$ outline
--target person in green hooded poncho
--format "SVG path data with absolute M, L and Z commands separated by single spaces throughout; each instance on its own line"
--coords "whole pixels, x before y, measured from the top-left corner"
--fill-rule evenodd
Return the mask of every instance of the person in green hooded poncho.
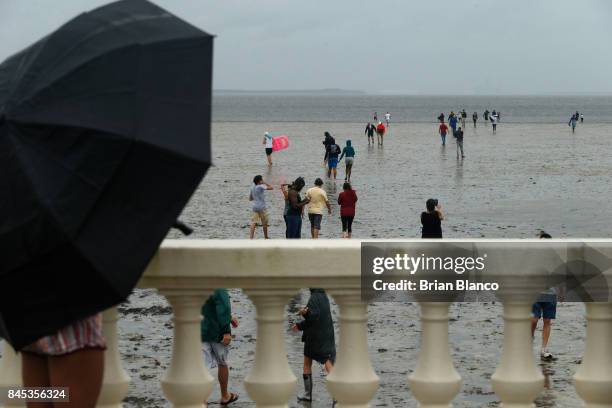
M 346 145 L 343 149 L 339 161 L 341 161 L 343 157 L 346 157 L 345 164 L 345 181 L 350 182 L 350 179 L 355 156 L 355 149 L 352 147 L 351 140 L 347 140 Z

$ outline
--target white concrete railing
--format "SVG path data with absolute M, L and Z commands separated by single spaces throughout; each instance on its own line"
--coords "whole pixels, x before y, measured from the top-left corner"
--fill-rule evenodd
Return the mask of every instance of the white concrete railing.
M 210 240 L 169 240 L 164 243 L 140 282 L 139 287 L 155 288 L 170 301 L 174 314 L 174 336 L 171 363 L 160 383 L 165 396 L 177 408 L 199 408 L 212 392 L 214 380 L 203 364 L 203 359 L 192 357 L 200 354 L 200 306 L 215 287 L 243 288 L 257 308 L 257 340 L 254 366 L 245 380 L 247 392 L 260 408 L 284 408 L 294 394 L 297 380 L 288 367 L 283 337 L 284 306 L 299 288 L 324 287 L 340 307 L 340 343 L 335 368 L 327 378 L 327 387 L 340 408 L 368 407 L 377 390 L 379 381 L 370 362 L 367 345 L 367 306 L 360 297 L 360 240 L 284 240 L 280 241 Z M 417 366 L 406 382 L 422 408 L 447 408 L 460 390 L 461 379 L 454 367 L 449 353 L 448 320 L 449 303 L 421 302 L 422 337 Z M 501 362 L 492 378 L 493 388 L 506 408 L 533 407 L 533 401 L 543 388 L 544 379 L 533 358 L 530 334 L 531 300 L 504 302 L 504 341 Z M 588 303 L 586 349 L 583 361 L 574 378 L 577 392 L 588 408 L 612 408 L 612 303 Z M 98 407 L 119 408 L 126 394 L 130 379 L 122 367 L 117 345 L 116 312 L 114 308 L 104 314 L 104 329 L 108 344 L 103 389 Z M 20 381 L 20 366 L 18 356 L 5 346 L 4 358 L 0 362 L 0 387 L 18 385 Z M 344 260 L 341 268 L 319 268 L 332 263 L 337 264 L 338 259 Z M 612 255 L 612 241 L 606 241 L 606 252 Z M 612 269 L 605 273 L 611 287 Z

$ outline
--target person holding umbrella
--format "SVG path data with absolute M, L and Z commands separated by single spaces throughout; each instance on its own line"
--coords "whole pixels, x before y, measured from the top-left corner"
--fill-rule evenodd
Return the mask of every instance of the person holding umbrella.
M 61 402 L 61 406 L 84 407 L 95 407 L 102 385 L 104 362 L 104 352 L 106 345 L 102 332 L 102 316 L 100 312 L 90 317 L 78 321 L 61 329 L 54 335 L 46 336 L 27 346 L 22 351 L 22 379 L 25 387 L 41 387 L 60 386 L 69 388 L 70 405 Z M 40 408 L 53 408 L 53 404 L 41 404 Z
M 0 175 L 10 183 L 0 183 L 0 202 L 7 203 L 0 221 L 0 245 L 3 249 L 0 267 L 0 336 L 22 355 L 23 383 L 29 387 L 70 387 L 70 401 L 59 405 L 63 408 L 95 408 L 100 391 L 104 362 L 100 312 L 123 302 L 130 294 L 162 242 L 202 180 L 211 163 L 210 130 L 213 37 L 147 1 L 118 1 L 78 16 L 0 65 L 0 144 Z

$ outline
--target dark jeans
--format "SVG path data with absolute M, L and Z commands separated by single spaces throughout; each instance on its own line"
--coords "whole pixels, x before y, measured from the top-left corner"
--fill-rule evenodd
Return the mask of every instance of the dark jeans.
M 286 236 L 289 239 L 300 239 L 301 235 L 302 219 L 300 215 L 287 215 L 286 218 L 287 229 Z
M 341 216 L 342 226 L 342 231 L 345 232 L 352 233 L 352 225 L 354 217 L 355 216 Z

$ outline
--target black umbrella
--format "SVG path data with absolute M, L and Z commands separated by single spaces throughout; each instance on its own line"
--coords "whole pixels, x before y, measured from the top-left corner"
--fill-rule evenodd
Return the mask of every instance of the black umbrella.
M 18 349 L 79 319 L 93 314 L 122 301 L 128 296 L 168 231 L 201 181 L 210 163 L 210 117 L 213 37 L 145 0 L 123 0 L 80 15 L 28 48 L 5 61 L 0 68 L 0 335 Z

